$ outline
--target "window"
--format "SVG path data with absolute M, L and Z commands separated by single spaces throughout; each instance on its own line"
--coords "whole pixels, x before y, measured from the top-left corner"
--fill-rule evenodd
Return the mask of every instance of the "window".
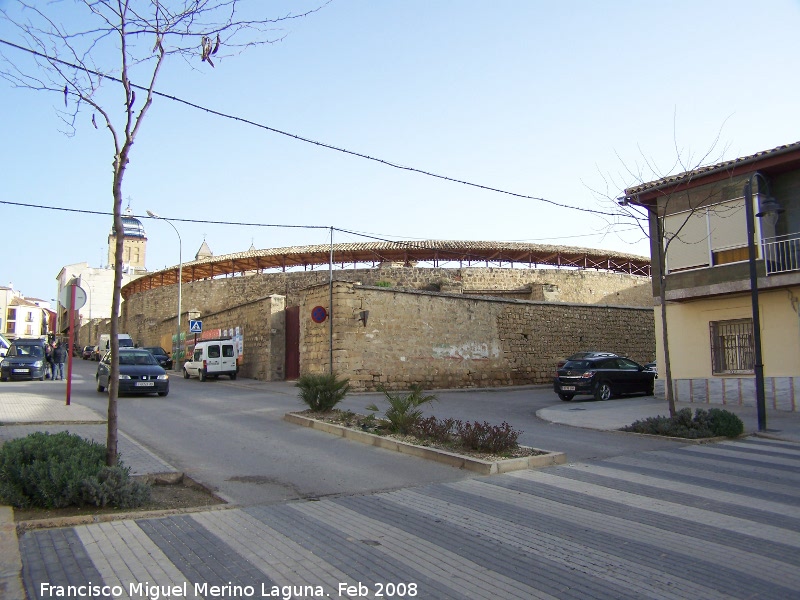
M 741 319 L 726 321 L 710 322 L 711 349 L 712 359 L 712 372 L 716 374 L 754 372 L 753 326 L 752 319 Z
M 32 312 L 28 312 L 26 316 L 26 322 L 33 322 L 33 314 Z
M 223 357 L 225 357 L 229 358 L 234 356 L 234 350 L 233 345 L 227 344 L 222 345 Z
M 218 345 L 209 345 L 208 348 L 208 357 L 211 358 L 220 358 L 220 346 Z

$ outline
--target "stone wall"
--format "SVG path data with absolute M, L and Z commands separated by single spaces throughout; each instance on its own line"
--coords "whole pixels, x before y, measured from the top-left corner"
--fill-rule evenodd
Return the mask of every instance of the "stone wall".
M 420 383 L 428 389 L 501 386 L 550 383 L 558 360 L 578 350 L 595 349 L 613 351 L 643 363 L 655 357 L 653 309 L 504 299 L 354 285 L 348 282 L 335 281 L 333 297 L 333 371 L 349 378 L 354 390 L 374 390 L 379 385 L 392 389 L 407 389 L 411 383 Z M 331 362 L 329 322 L 315 323 L 310 316 L 314 306 L 330 307 L 328 285 L 309 288 L 301 305 L 300 326 L 301 373 L 327 372 Z M 365 325 L 359 318 L 363 310 L 368 312 Z
M 430 268 L 390 267 L 369 269 L 338 270 L 334 273 L 337 280 L 359 282 L 365 285 L 385 285 L 391 288 L 408 288 L 469 294 L 512 296 L 516 298 L 578 303 L 635 306 L 652 306 L 650 278 L 632 275 L 585 270 L 471 267 L 455 269 Z M 302 301 L 303 289 L 328 282 L 328 270 L 313 271 L 276 272 L 187 282 L 182 285 L 182 330 L 188 330 L 188 314 L 194 312 L 203 317 L 273 295 L 286 296 L 286 306 L 296 306 Z M 158 345 L 165 336 L 172 336 L 175 330 L 175 316 L 177 308 L 177 286 L 170 285 L 130 295 L 122 305 L 120 331 L 129 332 L 139 345 Z

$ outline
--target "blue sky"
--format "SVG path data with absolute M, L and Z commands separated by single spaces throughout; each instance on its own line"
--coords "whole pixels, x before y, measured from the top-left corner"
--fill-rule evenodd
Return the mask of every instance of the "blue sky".
M 720 136 L 710 158 L 717 162 L 800 140 L 798 126 L 800 1 L 765 0 L 754 10 L 752 3 L 739 0 L 668 2 L 502 0 L 498 2 L 417 0 L 392 1 L 334 0 L 317 13 L 284 25 L 285 40 L 218 61 L 214 70 L 196 60 L 193 69 L 178 59 L 167 64 L 156 87 L 162 92 L 288 132 L 392 162 L 504 190 L 586 208 L 606 209 L 596 190 L 615 198 L 625 186 L 657 178 L 650 165 L 664 173 L 684 170 L 675 166 L 677 150 L 688 167 L 701 159 Z M 157 98 L 135 144 L 122 193 L 138 216 L 149 209 L 165 217 L 266 224 L 333 226 L 389 239 L 449 239 L 527 241 L 647 253 L 647 244 L 636 231 L 607 232 L 606 221 L 591 215 L 398 170 L 211 115 Z M 0 121 L 2 125 L 0 200 L 97 211 L 111 211 L 111 137 L 90 125 L 91 113 L 82 115 L 75 137 L 64 137 L 56 111 L 63 97 L 14 88 L 0 79 Z M 82 261 L 104 266 L 111 218 L 0 204 L 4 248 L 0 281 L 36 298 L 54 299 L 61 266 Z M 328 231 L 178 223 L 185 262 L 193 258 L 204 239 L 216 255 L 244 250 L 329 242 Z M 178 239 L 169 224 L 143 219 L 148 236 L 147 268 L 155 271 L 178 263 Z M 258 3 L 276 14 L 315 5 L 305 1 Z M 37 250 L 25 258 L 10 249 L 19 237 Z M 17 43 L 17 32 L 0 20 L 0 37 Z M 335 243 L 370 240 L 336 232 Z M 2 47 L 4 57 L 17 60 L 16 52 Z

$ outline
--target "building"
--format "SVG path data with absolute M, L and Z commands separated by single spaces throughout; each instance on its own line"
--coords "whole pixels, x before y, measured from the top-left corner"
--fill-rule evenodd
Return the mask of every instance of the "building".
M 48 302 L 34 298 L 26 298 L 10 286 L 0 286 L 0 330 L 10 340 L 21 338 L 40 338 L 46 336 L 51 330 L 50 326 L 51 314 Z
M 660 376 L 664 376 L 665 337 L 662 333 L 662 311 L 666 311 L 671 372 L 676 400 L 720 404 L 755 404 L 756 341 L 751 290 L 745 186 L 751 189 L 757 216 L 763 209 L 769 196 L 779 203 L 781 213 L 755 217 L 753 228 L 758 301 L 766 403 L 768 409 L 800 410 L 800 142 L 628 188 L 622 201 L 646 208 L 649 213 L 657 350 Z
M 140 220 L 134 217 L 129 205 L 122 216 L 123 228 L 123 270 L 128 273 L 145 272 L 146 247 L 147 239 L 144 227 Z M 108 238 L 108 262 L 109 268 L 113 269 L 116 263 L 115 257 L 117 234 L 113 225 Z
M 92 267 L 86 262 L 63 266 L 57 277 L 58 297 L 60 298 L 65 287 L 74 283 L 84 290 L 86 297 L 86 303 L 76 311 L 76 320 L 75 343 L 79 346 L 96 344 L 98 334 L 109 332 L 114 283 L 114 259 L 116 240 L 116 232 L 113 226 L 108 237 L 108 265 L 104 267 Z M 144 227 L 140 220 L 134 217 L 129 205 L 123 217 L 123 257 L 124 262 L 121 285 L 124 286 L 147 272 L 145 264 L 147 237 Z M 65 335 L 69 326 L 69 317 L 68 308 L 58 303 L 57 316 L 53 330 Z

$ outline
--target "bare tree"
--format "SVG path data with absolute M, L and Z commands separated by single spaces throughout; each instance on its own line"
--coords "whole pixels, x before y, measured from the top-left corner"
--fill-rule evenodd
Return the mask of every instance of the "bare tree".
M 707 209 L 719 196 L 719 189 L 690 190 L 692 181 L 704 172 L 704 168 L 719 161 L 721 153 L 716 152 L 720 141 L 718 135 L 707 152 L 698 158 L 684 152 L 675 144 L 675 161 L 667 170 L 661 170 L 639 150 L 644 163 L 632 169 L 620 158 L 623 169 L 622 179 L 628 182 L 620 186 L 606 177 L 606 191 L 592 190 L 605 204 L 611 205 L 615 216 L 608 220 L 606 226 L 609 231 L 617 230 L 622 227 L 637 229 L 642 236 L 650 240 L 650 248 L 653 259 L 651 274 L 656 283 L 661 316 L 660 325 L 664 354 L 665 393 L 671 417 L 676 415 L 675 399 L 671 367 L 668 327 L 667 294 L 668 275 L 666 257 L 671 245 L 679 243 L 693 244 L 706 242 L 707 238 L 697 240 L 684 237 L 687 226 L 698 213 Z M 646 190 L 654 195 L 654 199 L 645 203 L 639 201 L 639 195 Z M 667 227 L 665 217 L 678 215 Z M 609 190 L 620 190 L 623 192 L 610 194 Z
M 273 43 L 282 39 L 281 22 L 306 16 L 320 9 L 324 4 L 299 14 L 290 14 L 275 18 L 263 18 L 264 8 L 262 2 L 239 0 L 80 0 L 41 3 L 18 0 L 0 11 L 0 17 L 14 28 L 21 40 L 19 44 L 0 40 L 8 48 L 13 48 L 14 60 L 4 55 L 0 75 L 14 87 L 58 93 L 59 113 L 68 135 L 74 135 L 79 127 L 78 116 L 90 112 L 83 124 L 107 128 L 113 142 L 112 187 L 114 228 L 116 232 L 114 289 L 111 311 L 111 343 L 112 363 L 109 385 L 107 448 L 107 465 L 114 465 L 117 460 L 118 326 L 123 268 L 123 224 L 121 214 L 124 177 L 129 164 L 134 142 L 153 103 L 157 83 L 170 59 L 179 58 L 191 68 L 209 68 L 249 48 Z

